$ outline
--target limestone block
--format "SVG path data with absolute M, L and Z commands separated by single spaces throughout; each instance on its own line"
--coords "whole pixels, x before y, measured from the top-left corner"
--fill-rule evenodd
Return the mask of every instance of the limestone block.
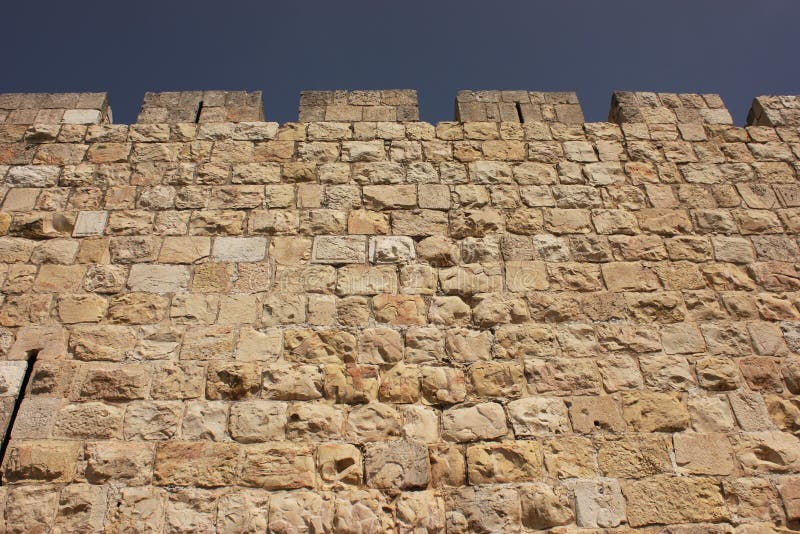
M 123 425 L 123 434 L 126 440 L 162 440 L 174 438 L 177 434 L 180 420 L 184 407 L 178 402 L 160 402 L 144 401 L 136 403 L 131 403 L 126 409 L 125 417 Z
M 154 476 L 154 482 L 159 485 L 168 485 L 172 484 L 187 486 L 210 487 L 230 485 L 236 483 L 238 464 L 239 450 L 237 445 L 228 443 L 217 443 L 204 441 L 192 442 L 168 441 L 159 443 L 156 450 Z
M 670 458 L 671 449 L 669 439 L 661 436 L 653 435 L 641 435 L 633 437 L 607 438 L 598 442 L 598 465 L 603 474 L 610 477 L 631 478 L 641 478 L 663 473 L 672 473 L 672 466 Z
M 316 459 L 319 475 L 325 484 L 333 488 L 340 488 L 348 486 L 359 486 L 362 482 L 363 469 L 361 452 L 358 448 L 350 444 L 324 443 L 317 448 Z
M 626 425 L 621 413 L 617 400 L 610 396 L 600 396 L 596 397 L 573 397 L 568 401 L 570 419 L 575 432 L 585 434 L 597 432 L 624 432 Z
M 349 440 L 359 442 L 381 441 L 401 436 L 402 430 L 401 414 L 390 405 L 377 402 L 371 402 L 366 404 L 352 408 L 347 416 L 345 431 Z
M 227 437 L 226 433 L 228 413 L 228 407 L 226 403 L 220 402 L 210 402 L 194 401 L 186 404 L 182 419 L 180 435 L 183 440 L 201 440 L 224 441 Z
M 254 443 L 280 440 L 284 438 L 287 419 L 286 411 L 287 407 L 285 403 L 270 401 L 247 401 L 232 404 L 230 410 L 230 418 L 228 426 L 231 437 L 235 440 L 242 443 Z
M 281 443 L 265 443 L 245 447 L 241 471 L 241 480 L 243 484 L 271 490 L 278 489 L 296 489 L 314 486 L 315 469 L 311 448 L 296 445 Z
M 87 444 L 86 449 L 86 480 L 93 484 L 103 484 L 111 482 L 121 482 L 133 486 L 150 484 L 152 479 L 154 448 L 154 444 L 116 441 L 104 441 Z
M 56 417 L 52 432 L 54 437 L 67 438 L 111 439 L 120 437 L 123 414 L 123 408 L 98 402 L 84 402 L 86 403 L 69 404 L 61 408 Z
M 542 459 L 542 453 L 540 445 L 536 442 L 527 441 L 509 441 L 472 445 L 467 447 L 467 473 L 470 484 L 479 484 L 502 483 L 531 481 L 539 478 L 543 472 Z
M 447 526 L 447 532 L 466 534 L 470 532 L 520 532 L 520 501 L 519 494 L 511 488 L 486 486 L 483 487 L 468 487 L 460 488 L 446 494 Z
M 579 527 L 588 527 L 592 528 L 603 527 L 615 527 L 625 520 L 625 504 L 619 484 L 615 479 L 600 479 L 596 481 L 586 480 L 577 480 L 575 484 L 575 499 L 576 521 Z
M 484 439 L 494 439 L 506 435 L 508 431 L 505 414 L 501 405 L 489 402 L 461 408 L 452 408 L 443 412 L 442 417 L 443 439 L 460 442 L 473 441 Z
M 291 404 L 287 410 L 287 416 L 286 435 L 289 440 L 322 441 L 339 439 L 342 434 L 345 415 L 341 408 L 322 402 L 309 402 L 298 404 Z
M 570 431 L 570 426 L 567 409 L 564 403 L 561 399 L 541 397 L 529 397 L 509 402 L 508 409 L 509 419 L 517 437 L 530 437 L 542 434 L 559 433 L 566 433 Z
M 638 481 L 631 481 L 623 484 L 623 490 L 627 503 L 627 512 L 629 524 L 636 527 L 654 523 L 717 522 L 727 520 L 729 515 L 719 484 L 712 479 L 702 478 L 671 477 L 663 475 Z
M 80 442 L 72 441 L 21 440 L 12 442 L 8 446 L 4 467 L 3 480 L 12 483 L 51 483 L 70 482 L 74 479 L 76 466 L 80 449 Z
M 317 236 L 314 240 L 312 255 L 312 262 L 316 263 L 333 264 L 366 263 L 366 238 L 359 236 Z
M 522 522 L 525 527 L 537 530 L 547 529 L 571 523 L 574 519 L 573 511 L 565 491 L 559 488 L 553 488 L 541 482 L 527 484 L 521 487 L 520 493 Z
M 384 237 L 370 237 L 368 253 L 370 262 L 378 264 L 405 263 L 413 261 L 416 257 L 415 253 L 414 242 L 410 237 L 400 236 L 388 236 Z
M 74 237 L 82 237 L 103 235 L 108 216 L 108 212 L 102 211 L 81 211 L 78 214 L 72 235 Z
M 623 405 L 623 416 L 628 424 L 634 429 L 641 432 L 660 432 L 679 431 L 685 429 L 689 423 L 687 411 L 676 394 L 648 392 L 625 392 L 622 397 Z
M 427 487 L 429 479 L 429 465 L 427 448 L 424 443 L 411 440 L 402 440 L 366 444 L 365 469 L 368 485 L 373 488 L 394 489 L 404 490 Z
M 333 528 L 334 500 L 332 494 L 303 490 L 292 491 L 272 494 L 269 505 L 269 531 L 276 533 L 303 532 L 330 532 Z

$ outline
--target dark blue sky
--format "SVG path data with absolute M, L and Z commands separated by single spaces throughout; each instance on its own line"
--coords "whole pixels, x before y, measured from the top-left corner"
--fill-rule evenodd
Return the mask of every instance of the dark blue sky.
M 108 91 L 116 123 L 134 122 L 145 91 L 202 89 L 263 90 L 267 120 L 296 121 L 299 92 L 304 89 L 414 88 L 419 91 L 423 121 L 452 120 L 455 94 L 460 89 L 577 90 L 588 121 L 606 120 L 613 89 L 721 93 L 737 123 L 742 124 L 752 97 L 762 94 L 800 94 L 799 39 L 800 1 L 794 0 L 547 1 L 399 0 L 389 2 L 378 0 L 221 2 L 172 0 L 121 2 L 57 1 L 8 2 L 3 6 L 1 92 Z

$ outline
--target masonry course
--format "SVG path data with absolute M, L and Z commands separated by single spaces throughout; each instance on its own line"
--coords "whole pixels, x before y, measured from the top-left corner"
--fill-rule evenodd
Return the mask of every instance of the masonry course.
M 800 523 L 800 184 L 800 125 L 798 97 L 757 97 L 745 127 L 736 127 L 718 95 L 617 92 L 606 123 L 586 123 L 574 92 L 462 91 L 456 96 L 456 122 L 422 123 L 415 90 L 303 92 L 296 123 L 266 122 L 259 92 L 209 91 L 146 94 L 137 124 L 113 125 L 106 94 L 0 94 L 0 430 L 5 430 L 18 407 L 1 469 L 0 504 L 5 532 L 169 532 L 374 533 L 593 532 L 750 533 L 795 531 Z M 26 390 L 20 392 L 32 353 L 37 355 Z

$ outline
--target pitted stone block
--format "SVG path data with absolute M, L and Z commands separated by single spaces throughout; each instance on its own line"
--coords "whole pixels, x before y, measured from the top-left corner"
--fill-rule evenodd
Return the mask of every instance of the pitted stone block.
M 328 121 L 340 122 L 363 121 L 390 122 L 413 121 L 419 120 L 419 110 L 418 99 L 416 90 L 337 90 L 333 91 L 301 91 L 299 110 L 299 122 Z
M 237 91 L 182 91 L 180 92 L 146 92 L 137 123 L 182 123 L 255 122 L 264 120 L 262 93 L 258 91 L 251 92 Z
M 617 91 L 613 93 L 608 122 L 623 123 L 667 124 L 684 124 L 697 123 L 731 125 L 732 119 L 720 96 L 716 94 L 670 93 L 638 92 Z
M 538 92 L 519 90 L 513 91 L 487 90 L 483 91 L 463 90 L 456 95 L 456 121 L 463 122 L 553 122 L 571 124 L 583 124 L 584 118 L 576 92 Z
M 747 117 L 747 126 L 770 126 L 774 127 L 785 126 L 795 127 L 800 126 L 800 96 L 796 95 L 775 96 L 765 95 L 754 98 L 752 105 Z

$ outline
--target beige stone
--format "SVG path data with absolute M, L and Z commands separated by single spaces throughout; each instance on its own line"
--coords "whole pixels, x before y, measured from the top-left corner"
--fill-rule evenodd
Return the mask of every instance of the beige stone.
M 158 445 L 155 458 L 154 480 L 157 485 L 167 485 L 171 484 L 204 487 L 231 485 L 236 482 L 239 453 L 237 445 L 227 443 L 166 441 Z
M 358 448 L 350 444 L 330 443 L 323 443 L 317 447 L 316 460 L 320 477 L 325 484 L 333 488 L 340 488 L 350 486 L 359 486 L 362 482 L 363 462 L 361 453 Z
M 531 481 L 539 478 L 543 472 L 541 446 L 537 442 L 520 440 L 472 445 L 467 447 L 467 474 L 470 484 L 476 485 L 480 484 L 503 483 Z
M 625 501 L 620 490 L 619 483 L 614 479 L 600 479 L 595 481 L 589 480 L 577 480 L 575 486 L 575 511 L 576 521 L 579 527 L 588 527 L 592 528 L 603 527 L 616 527 L 625 519 Z
M 149 443 L 136 443 L 117 441 L 105 441 L 87 444 L 86 449 L 86 480 L 93 484 L 103 484 L 111 482 L 123 482 L 132 486 L 151 484 L 152 478 L 154 451 L 154 445 Z
M 443 412 L 442 417 L 443 437 L 447 440 L 459 442 L 498 438 L 507 434 L 508 430 L 504 411 L 499 404 L 488 402 L 469 407 L 457 408 L 452 408 Z
M 311 450 L 307 447 L 281 443 L 269 443 L 247 446 L 244 450 L 241 471 L 241 479 L 244 484 L 272 490 L 277 489 L 296 489 L 306 487 L 313 487 L 315 474 L 313 456 Z
M 483 487 L 465 487 L 446 494 L 447 523 L 447 532 L 466 534 L 472 532 L 518 532 L 520 524 L 520 501 L 519 494 L 513 489 L 509 487 L 497 487 L 485 486 Z
M 424 443 L 410 440 L 367 443 L 365 458 L 365 470 L 368 486 L 375 488 L 404 490 L 427 487 L 429 479 L 429 465 L 427 448 Z
M 662 475 L 648 479 L 623 483 L 622 487 L 627 503 L 627 514 L 629 523 L 636 527 L 655 523 L 714 522 L 725 521 L 729 516 L 719 484 L 708 478 L 671 477 Z
M 541 482 L 522 486 L 520 493 L 522 520 L 524 526 L 532 529 L 541 530 L 569 524 L 574 520 L 574 515 L 566 492 L 557 488 L 553 488 Z
M 50 483 L 69 482 L 74 479 L 76 466 L 80 450 L 80 442 L 72 441 L 49 441 L 43 440 L 29 441 L 12 441 L 8 447 L 4 465 L 3 480 L 12 483 Z
M 645 392 L 623 393 L 623 416 L 628 424 L 634 429 L 641 432 L 678 431 L 685 429 L 689 424 L 687 411 L 680 401 L 679 397 L 674 394 Z

